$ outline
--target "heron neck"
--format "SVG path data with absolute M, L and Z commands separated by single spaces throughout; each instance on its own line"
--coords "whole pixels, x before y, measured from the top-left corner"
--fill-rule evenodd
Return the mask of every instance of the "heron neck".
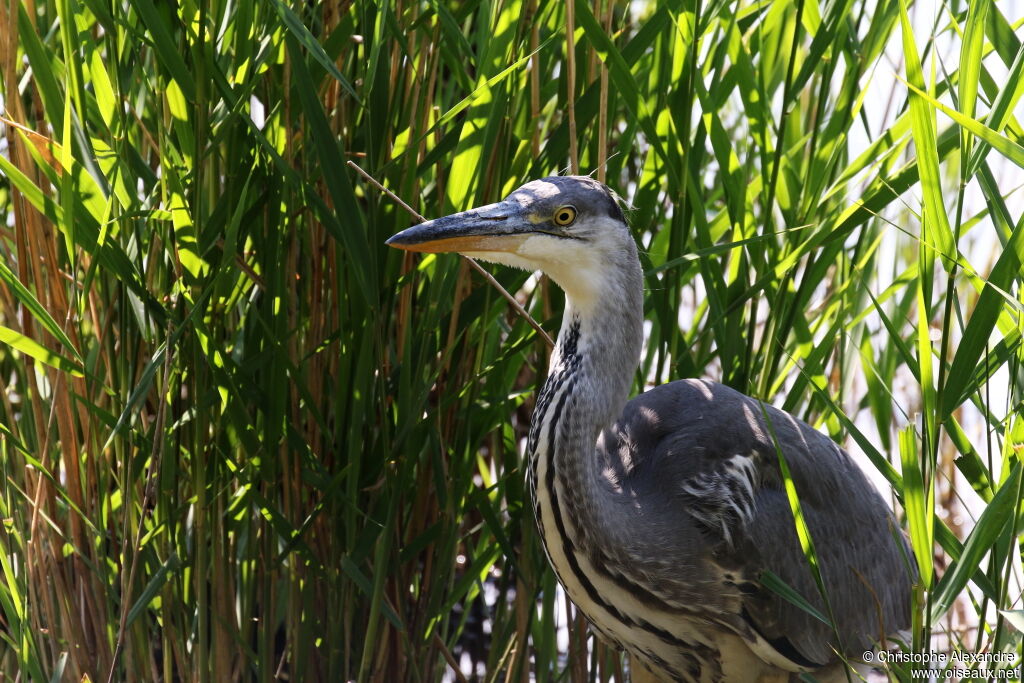
M 587 446 L 592 448 L 600 431 L 617 419 L 629 394 L 634 374 L 639 363 L 643 336 L 643 277 L 635 243 L 626 233 L 622 242 L 611 242 L 594 251 L 579 254 L 571 268 L 563 264 L 547 271 L 567 295 L 561 330 L 550 361 L 549 376 L 575 376 L 574 398 L 567 407 L 581 426 L 585 425 L 594 433 Z
M 618 266 L 606 269 L 600 278 L 582 277 L 559 283 L 566 292 L 566 306 L 558 341 L 551 357 L 548 379 L 539 397 L 531 431 L 531 450 L 544 471 L 551 471 L 570 495 L 588 497 L 603 495 L 607 490 L 607 480 L 601 478 L 606 465 L 597 447 L 599 435 L 617 419 L 628 397 L 640 356 L 643 336 L 643 297 L 642 274 L 634 249 Z M 580 292 L 582 285 L 601 282 L 600 290 Z
M 528 446 L 528 480 L 537 518 L 549 557 L 558 566 L 561 551 L 550 546 L 551 540 L 568 534 L 582 551 L 592 552 L 603 539 L 621 531 L 623 525 L 615 523 L 620 495 L 609 482 L 607 475 L 608 460 L 599 442 L 600 433 L 617 419 L 626 400 L 639 359 L 642 341 L 642 282 L 637 261 L 625 286 L 602 298 L 602 305 L 582 307 L 574 303 L 571 293 L 567 293 L 566 307 L 556 347 L 552 354 L 548 377 L 538 398 L 532 421 Z
M 573 380 L 572 400 L 565 406 L 574 422 L 592 429 L 593 436 L 588 445 L 592 447 L 600 430 L 608 426 L 618 418 L 629 395 L 634 375 L 640 359 L 643 332 L 642 323 L 642 297 L 622 297 L 620 293 L 619 299 L 605 298 L 599 306 L 581 308 L 568 296 L 558 341 L 550 362 L 549 373 L 562 375 Z

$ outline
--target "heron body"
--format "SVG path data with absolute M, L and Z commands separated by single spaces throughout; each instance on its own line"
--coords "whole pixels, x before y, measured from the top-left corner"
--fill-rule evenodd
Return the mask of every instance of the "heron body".
M 626 402 L 643 344 L 643 278 L 635 244 L 618 203 L 607 187 L 587 177 L 551 177 L 525 184 L 501 202 L 417 225 L 390 238 L 389 245 L 413 251 L 451 251 L 548 274 L 567 293 L 563 323 L 533 415 L 527 448 L 529 486 L 544 548 L 563 588 L 600 634 L 641 660 L 660 678 L 699 683 L 787 679 L 805 671 L 846 680 L 841 659 L 858 656 L 890 633 L 909 627 L 911 578 L 907 550 L 891 511 L 847 453 L 827 437 L 790 415 L 720 384 L 702 380 L 680 380 L 656 387 Z M 816 550 L 835 628 L 761 585 L 766 570 L 779 577 L 821 612 L 827 611 L 801 547 L 779 467 L 779 450 L 788 464 Z

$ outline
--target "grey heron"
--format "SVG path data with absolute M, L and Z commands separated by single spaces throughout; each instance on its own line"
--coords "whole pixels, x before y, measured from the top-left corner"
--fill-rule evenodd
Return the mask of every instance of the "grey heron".
M 698 682 L 792 680 L 801 672 L 813 672 L 822 680 L 848 680 L 843 659 L 857 660 L 888 634 L 910 627 L 911 557 L 891 510 L 848 454 L 833 441 L 795 417 L 715 382 L 695 379 L 672 381 L 626 401 L 640 358 L 643 333 L 643 276 L 635 242 L 614 193 L 589 177 L 554 176 L 526 183 L 500 202 L 418 224 L 389 238 L 388 245 L 415 252 L 453 252 L 546 274 L 565 291 L 565 312 L 546 380 L 535 404 L 527 446 L 527 475 L 538 526 L 548 558 L 567 594 L 601 635 L 631 653 L 662 679 Z M 825 604 L 800 544 L 780 468 L 779 449 L 788 465 L 815 548 L 833 622 L 830 626 L 764 585 L 769 571 L 823 612 Z

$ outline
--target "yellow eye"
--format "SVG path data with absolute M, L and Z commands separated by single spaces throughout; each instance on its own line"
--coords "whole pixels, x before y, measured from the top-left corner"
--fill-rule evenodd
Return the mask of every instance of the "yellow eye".
M 554 214 L 553 221 L 556 225 L 564 227 L 573 223 L 577 216 L 577 212 L 574 206 L 565 206 L 558 209 Z

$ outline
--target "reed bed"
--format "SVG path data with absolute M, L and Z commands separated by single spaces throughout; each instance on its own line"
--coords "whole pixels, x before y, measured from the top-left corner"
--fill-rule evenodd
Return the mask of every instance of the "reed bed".
M 860 455 L 902 510 L 921 576 L 911 651 L 1020 653 L 1021 593 L 1024 206 L 1020 191 L 1024 52 L 1019 4 L 978 0 L 928 4 L 861 0 L 477 1 L 262 0 L 151 2 L 13 0 L 0 6 L 0 210 L 0 679 L 16 681 L 623 681 L 627 666 L 557 594 L 524 495 L 520 451 L 548 350 L 538 333 L 468 266 L 452 256 L 416 257 L 385 248 L 384 239 L 415 221 L 348 165 L 353 161 L 428 217 L 495 200 L 525 180 L 568 170 L 595 174 L 627 197 L 646 272 L 649 334 L 635 389 L 681 377 L 711 377 L 800 415 Z M 557 330 L 561 293 L 528 273 L 493 271 L 547 331 Z M 911 667 L 898 664 L 889 675 L 908 681 Z

